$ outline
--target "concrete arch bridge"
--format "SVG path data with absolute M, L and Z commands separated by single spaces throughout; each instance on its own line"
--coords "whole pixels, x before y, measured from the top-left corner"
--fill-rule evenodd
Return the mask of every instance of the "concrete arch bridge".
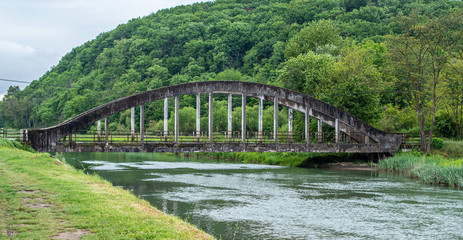
M 402 139 L 401 135 L 386 133 L 371 126 L 352 115 L 327 103 L 304 94 L 278 87 L 259 83 L 232 81 L 209 81 L 182 84 L 160 88 L 124 97 L 91 109 L 55 126 L 39 129 L 27 129 L 27 135 L 32 147 L 39 151 L 58 152 L 81 151 L 132 151 L 155 152 L 341 152 L 364 153 L 384 153 L 393 154 L 399 149 Z M 179 105 L 179 98 L 183 95 L 196 95 L 196 131 L 188 133 L 180 132 Z M 164 131 L 145 131 L 144 104 L 164 99 Z M 214 133 L 213 104 L 214 94 L 228 94 L 228 130 Z M 131 108 L 131 130 L 124 133 L 108 131 L 108 117 L 114 114 Z M 258 99 L 258 131 L 253 132 L 247 131 L 246 120 L 246 101 L 249 97 Z M 263 132 L 263 101 L 270 101 L 274 107 L 273 132 Z M 241 130 L 232 129 L 232 97 L 241 97 L 242 105 Z M 201 129 L 200 104 L 202 94 L 208 94 L 209 98 L 208 111 L 208 129 Z M 278 130 L 278 111 L 280 105 L 288 108 L 288 131 L 282 132 Z M 293 111 L 299 111 L 305 115 L 304 132 L 293 132 Z M 174 129 L 168 129 L 168 98 L 174 98 Z M 140 131 L 135 132 L 135 110 L 138 105 L 140 110 Z M 93 132 L 89 131 L 79 132 L 85 127 L 98 121 L 98 130 Z M 317 121 L 318 131 L 310 131 L 309 125 L 311 121 Z M 325 124 L 331 126 L 331 131 L 323 132 L 321 127 Z M 104 128 L 102 132 L 101 122 L 104 118 Z

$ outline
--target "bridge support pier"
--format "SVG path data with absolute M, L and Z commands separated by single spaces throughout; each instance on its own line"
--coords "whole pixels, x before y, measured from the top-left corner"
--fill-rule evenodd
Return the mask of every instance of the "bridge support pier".
M 322 133 L 322 124 L 323 124 L 321 120 L 319 118 L 318 120 L 318 129 L 317 127 L 318 133 L 318 143 L 322 143 L 323 138 Z
M 142 149 L 144 148 L 144 104 L 141 104 L 140 107 L 140 141 Z
M 105 145 L 108 145 L 109 133 L 108 119 L 106 116 L 105 121 Z
M 244 145 L 245 147 L 246 141 L 246 96 L 243 92 L 242 97 L 242 125 L 241 123 L 242 129 L 242 142 Z M 244 148 L 243 151 L 245 150 Z
M 164 98 L 164 141 L 167 142 L 168 132 L 168 98 L 166 98 L 168 97 Z
M 311 109 L 308 107 L 306 107 L 305 118 L 305 138 L 307 146 L 308 147 L 310 143 L 310 119 Z
M 200 142 L 200 110 L 200 105 L 201 107 L 200 100 L 200 93 L 198 93 L 196 99 L 196 136 L 197 142 Z
M 339 126 L 339 120 L 337 117 L 335 120 L 335 137 L 336 147 L 339 151 L 340 141 Z
M 274 143 L 277 144 L 278 144 L 278 115 L 279 111 L 278 98 L 276 95 L 274 98 L 274 125 L 273 123 L 274 131 Z
M 100 137 L 101 139 L 101 120 L 98 120 L 97 123 L 97 137 L 99 143 L 101 141 Z
M 209 94 L 209 124 L 208 129 L 209 127 L 209 134 L 208 132 L 209 138 L 209 143 L 212 144 L 213 142 L 213 94 L 211 91 Z
M 175 137 L 175 143 L 178 144 L 179 142 L 179 97 L 177 96 L 174 97 L 175 101 L 175 108 L 174 112 L 175 114 L 174 119 L 175 125 L 174 123 Z
M 132 143 L 134 141 L 135 129 L 135 107 L 132 107 L 131 110 L 131 139 Z
M 229 94 L 228 97 L 228 130 L 228 142 L 231 142 L 232 136 L 232 94 Z
M 258 121 L 258 139 L 259 143 L 262 143 L 263 133 L 263 101 L 264 97 L 263 96 L 259 96 L 259 100 Z
M 288 108 L 288 139 L 289 143 L 292 143 L 293 137 L 293 110 L 292 108 Z

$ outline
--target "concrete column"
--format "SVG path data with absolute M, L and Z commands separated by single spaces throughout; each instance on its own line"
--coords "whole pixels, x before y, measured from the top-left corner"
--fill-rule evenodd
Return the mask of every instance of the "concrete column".
M 318 141 L 320 144 L 323 140 L 322 131 L 322 122 L 319 118 L 318 121 Z
M 108 119 L 106 116 L 105 121 L 105 142 L 106 146 L 108 144 L 109 134 Z
M 98 142 L 100 142 L 101 132 L 101 120 L 98 120 L 97 123 L 97 132 Z
M 177 96 L 175 96 L 175 113 L 175 117 L 174 121 L 175 121 L 174 127 L 175 129 L 175 143 L 178 144 L 179 142 L 179 97 Z
M 140 105 L 140 137 L 141 147 L 144 148 L 144 104 Z
M 131 137 L 132 141 L 134 141 L 135 129 L 135 107 L 132 107 L 131 110 Z
M 274 98 L 274 141 L 276 145 L 278 142 L 278 105 L 278 98 L 276 95 Z
M 246 143 L 246 95 L 244 94 L 242 94 L 242 125 L 241 123 L 242 129 L 242 142 L 243 144 Z
M 292 143 L 293 133 L 293 110 L 292 108 L 288 108 L 288 129 L 289 143 Z
M 370 144 L 370 139 L 366 134 L 365 136 L 365 144 L 368 145 Z
M 228 97 L 228 142 L 231 142 L 232 134 L 232 94 L 229 94 Z
M 208 125 L 209 131 L 209 142 L 212 143 L 213 141 L 213 94 L 211 91 L 209 94 L 209 119 L 208 117 L 209 123 L 209 127 Z
M 200 93 L 198 93 L 196 99 L 196 134 L 197 142 L 201 141 L 200 140 L 200 117 L 201 119 L 200 112 L 200 105 L 201 107 L 200 98 Z
M 167 141 L 168 133 L 168 98 L 164 98 L 164 140 Z
M 258 135 L 259 143 L 262 143 L 263 127 L 263 96 L 260 96 L 259 98 L 259 102 L 258 119 Z
M 305 118 L 305 136 L 306 144 L 309 144 L 310 142 L 309 128 L 310 124 L 310 114 L 311 110 L 308 106 L 306 109 Z
M 335 141 L 338 148 L 339 146 L 340 139 L 339 128 L 339 120 L 337 117 L 335 120 Z

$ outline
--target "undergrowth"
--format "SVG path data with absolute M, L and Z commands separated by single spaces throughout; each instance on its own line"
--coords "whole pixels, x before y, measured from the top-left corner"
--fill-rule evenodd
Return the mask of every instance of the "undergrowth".
M 455 159 L 449 159 L 439 155 L 423 155 L 416 152 L 411 153 L 404 153 L 398 154 L 393 157 L 379 161 L 378 168 L 384 170 L 391 172 L 397 172 L 405 174 L 411 177 L 417 178 L 426 183 L 437 185 L 447 185 L 459 189 L 463 188 L 463 158 Z

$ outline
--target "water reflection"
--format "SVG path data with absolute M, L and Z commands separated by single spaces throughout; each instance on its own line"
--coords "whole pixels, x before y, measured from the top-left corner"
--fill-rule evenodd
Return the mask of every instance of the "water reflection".
M 170 155 L 111 153 L 75 153 L 64 156 L 76 167 L 82 166 L 89 171 L 95 172 L 117 185 L 129 189 L 133 189 L 135 194 L 147 200 L 153 205 L 165 212 L 179 216 L 219 238 L 226 239 L 321 239 L 329 238 L 358 239 L 448 239 L 463 238 L 461 227 L 463 223 L 463 193 L 460 191 L 424 185 L 404 178 L 377 174 L 369 172 L 347 172 L 343 171 L 303 169 L 269 166 L 205 162 L 183 159 Z

